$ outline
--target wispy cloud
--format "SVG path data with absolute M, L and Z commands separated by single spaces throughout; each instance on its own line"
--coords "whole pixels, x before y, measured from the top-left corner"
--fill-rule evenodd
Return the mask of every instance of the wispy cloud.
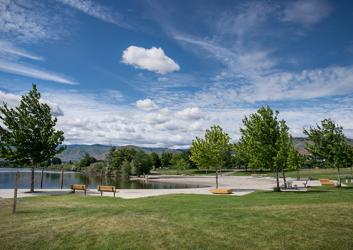
M 28 42 L 40 41 L 50 39 L 56 39 L 66 32 L 62 29 L 60 24 L 63 20 L 59 13 L 52 10 L 39 1 L 33 1 L 19 0 L 15 1 L 9 0 L 0 0 L 0 34 L 4 37 L 17 40 Z
M 108 7 L 95 2 L 90 0 L 58 0 L 58 1 L 71 7 L 88 15 L 109 23 L 119 26 L 123 28 L 132 28 L 132 26 L 126 21 L 124 19 L 121 15 L 112 9 Z
M 20 63 L 7 61 L 0 59 L 0 71 L 24 76 L 49 81 L 51 81 L 64 84 L 76 84 L 73 80 L 66 76 L 56 73 L 42 69 L 35 68 L 32 66 Z
M 12 43 L 5 41 L 0 40 L 0 56 L 2 55 L 8 57 L 14 56 L 15 57 L 20 57 L 29 59 L 33 60 L 42 61 L 45 59 L 43 57 L 33 54 L 25 50 L 18 47 Z
M 282 15 L 281 20 L 287 22 L 300 23 L 298 24 L 311 25 L 316 24 L 325 18 L 332 12 L 332 8 L 330 4 L 325 0 L 298 0 L 296 1 L 289 1 L 285 4 Z

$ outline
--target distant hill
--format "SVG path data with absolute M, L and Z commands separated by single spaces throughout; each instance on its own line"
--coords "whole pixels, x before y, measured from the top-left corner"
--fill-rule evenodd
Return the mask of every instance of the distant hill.
M 305 139 L 307 139 L 302 137 L 298 137 L 293 139 L 294 141 L 294 145 L 295 149 L 297 149 L 300 153 L 305 154 L 307 154 L 307 151 L 305 149 Z M 352 146 L 353 146 L 353 139 L 348 139 L 348 143 Z
M 107 152 L 108 153 L 112 146 L 103 145 L 99 144 L 87 145 L 76 144 L 72 145 L 66 145 L 67 148 L 60 154 L 56 157 L 59 157 L 63 162 L 67 162 L 71 161 L 76 162 L 83 158 L 86 153 L 87 153 L 99 160 L 104 160 L 106 156 Z M 132 146 L 132 145 L 128 147 L 132 147 L 138 150 L 142 150 L 147 153 L 155 152 L 159 154 L 165 151 L 169 151 L 174 152 L 183 151 L 182 149 L 178 149 L 158 148 L 152 148 Z
M 74 162 L 78 161 L 83 158 L 83 156 L 87 153 L 99 160 L 104 160 L 107 154 L 111 148 L 111 146 L 103 145 L 99 144 L 87 145 L 82 145 L 79 144 L 75 145 L 67 145 L 66 150 L 62 153 L 57 156 L 64 162 L 69 162 L 70 160 Z M 159 154 L 165 151 L 177 152 L 181 152 L 184 150 L 180 149 L 156 148 L 139 147 L 130 145 L 129 147 L 133 147 L 137 149 L 145 151 L 147 153 L 155 152 Z M 300 153 L 305 154 L 307 153 L 304 147 L 305 143 L 305 138 L 297 137 L 299 138 L 294 138 L 294 146 Z M 353 146 L 353 139 L 348 139 L 349 144 Z

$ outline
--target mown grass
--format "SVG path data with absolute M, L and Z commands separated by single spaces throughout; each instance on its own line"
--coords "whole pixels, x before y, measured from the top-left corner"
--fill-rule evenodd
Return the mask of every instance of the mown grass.
M 331 179 L 336 180 L 337 178 L 337 169 L 335 168 L 328 168 L 322 169 L 316 168 L 314 169 L 300 169 L 299 174 L 300 178 L 304 178 L 305 179 L 310 178 L 316 180 L 325 178 L 327 179 Z M 260 171 L 254 172 L 250 171 L 244 172 L 246 171 L 242 171 L 238 172 L 235 172 L 230 175 L 240 176 L 256 174 L 259 175 L 275 177 L 273 172 L 266 172 L 262 171 L 261 173 Z M 347 177 L 348 178 L 352 178 L 351 173 L 351 169 L 349 168 L 342 168 L 340 169 L 342 181 Z M 297 176 L 297 171 L 290 171 L 286 172 L 286 177 L 291 177 L 296 178 Z
M 128 200 L 106 197 L 85 197 L 73 194 L 71 195 L 27 198 L 19 199 L 17 215 L 11 215 L 11 200 L 0 200 L 0 249 L 353 249 L 353 188 L 318 188 L 305 192 L 283 192 L 279 193 L 267 192 L 254 193 L 244 197 L 224 196 L 174 195 Z

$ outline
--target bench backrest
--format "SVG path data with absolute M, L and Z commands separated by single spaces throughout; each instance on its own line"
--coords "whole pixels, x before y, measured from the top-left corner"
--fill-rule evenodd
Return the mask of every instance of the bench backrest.
M 78 184 L 73 184 L 72 186 L 71 184 L 71 189 L 76 190 L 86 190 L 86 185 Z
M 334 184 L 331 180 L 327 179 L 320 179 L 320 184 L 326 185 L 324 184 L 329 185 L 333 185 Z
M 97 190 L 100 191 L 110 192 L 114 192 L 116 191 L 116 187 L 114 186 L 103 186 L 99 185 L 98 187 L 97 185 Z

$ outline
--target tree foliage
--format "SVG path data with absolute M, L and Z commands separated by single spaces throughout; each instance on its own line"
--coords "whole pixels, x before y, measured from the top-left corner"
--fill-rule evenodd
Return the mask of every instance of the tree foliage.
M 243 127 L 240 129 L 241 135 L 239 142 L 235 147 L 235 157 L 237 158 L 237 162 L 247 165 L 250 169 L 270 169 L 276 173 L 276 178 L 277 186 L 276 190 L 280 190 L 279 183 L 279 172 L 282 171 L 283 175 L 288 165 L 288 153 L 293 147 L 292 138 L 289 133 L 289 129 L 284 120 L 279 121 L 278 118 L 279 111 L 274 111 L 268 106 L 266 107 L 262 107 L 248 117 L 246 116 L 243 120 Z
M 300 154 L 294 147 L 291 147 L 289 151 L 288 152 L 288 156 L 287 163 L 288 169 L 297 171 L 297 178 L 299 181 L 300 177 L 299 172 L 302 167 L 303 169 L 306 159 L 306 157 L 305 156 Z
M 136 175 L 148 174 L 153 166 L 153 161 L 152 156 L 146 153 L 141 150 L 137 150 L 132 147 L 122 147 L 118 148 L 114 148 L 108 153 L 107 158 L 107 162 L 111 170 L 115 170 L 119 172 L 122 176 L 127 176 L 131 174 Z
M 173 168 L 177 169 L 178 173 L 179 173 L 190 168 L 190 165 L 188 159 L 186 158 L 187 156 L 188 155 L 182 152 L 178 153 L 174 153 L 171 160 L 171 165 L 172 163 Z
M 151 155 L 152 160 L 154 168 L 159 168 L 163 165 L 162 164 L 161 160 L 159 156 L 156 152 L 152 152 Z
M 167 168 L 171 166 L 171 161 L 173 153 L 168 151 L 166 151 L 162 153 L 161 158 L 161 165 L 163 168 Z
M 0 118 L 1 122 L 0 129 L 0 157 L 21 166 L 32 166 L 32 172 L 31 191 L 34 191 L 34 167 L 53 158 L 57 154 L 63 151 L 65 147 L 58 147 L 64 140 L 64 135 L 63 131 L 57 130 L 55 128 L 57 122 L 57 118 L 53 118 L 51 112 L 50 106 L 40 101 L 41 96 L 37 89 L 36 85 L 32 84 L 32 88 L 28 94 L 21 97 L 19 106 L 12 108 L 5 103 L 0 107 Z
M 216 125 L 206 130 L 204 138 L 197 138 L 192 142 L 190 159 L 194 162 L 201 168 L 208 169 L 212 169 L 216 170 L 216 187 L 218 187 L 218 171 L 224 167 L 225 161 L 227 154 L 231 149 L 230 138 L 228 134 L 224 132 L 220 126 Z
M 78 165 L 80 169 L 90 166 L 91 164 L 97 161 L 94 157 L 90 156 L 90 154 L 86 153 L 84 157 L 79 161 Z
M 257 112 L 252 114 L 248 117 L 246 116 L 243 120 L 243 127 L 240 129 L 241 135 L 239 142 L 236 147 L 236 155 L 252 169 L 274 169 L 275 165 L 274 162 L 277 155 L 278 140 L 280 132 L 279 130 L 278 111 L 273 112 L 270 107 L 261 107 Z
M 333 120 L 329 119 L 324 119 L 319 126 L 319 124 L 314 127 L 310 127 L 309 129 L 304 129 L 304 134 L 308 135 L 308 139 L 305 146 L 306 150 L 310 153 L 310 157 L 317 162 L 321 162 L 325 167 L 333 167 L 337 168 L 338 182 L 339 187 L 341 184 L 340 167 L 344 166 L 347 161 L 349 161 L 349 146 L 347 140 L 343 132 L 343 128 L 337 125 Z

